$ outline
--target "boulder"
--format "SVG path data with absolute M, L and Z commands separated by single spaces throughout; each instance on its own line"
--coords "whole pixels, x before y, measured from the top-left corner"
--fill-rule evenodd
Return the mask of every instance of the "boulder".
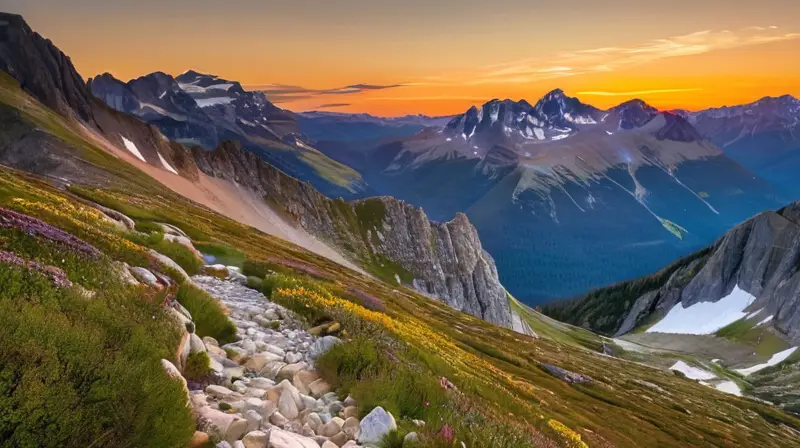
M 268 432 L 258 431 L 252 431 L 246 434 L 242 440 L 242 442 L 246 448 L 267 448 L 270 436 Z
M 360 428 L 360 422 L 358 418 L 354 417 L 348 417 L 341 426 L 342 431 L 347 435 L 349 439 L 358 439 Z
M 218 399 L 229 399 L 235 397 L 235 393 L 231 390 L 223 386 L 217 385 L 210 385 L 206 387 L 205 392 L 208 395 L 214 397 Z
M 228 414 L 207 406 L 195 410 L 198 417 L 198 426 L 200 426 L 208 432 L 214 432 L 223 440 L 230 442 L 240 439 L 245 433 L 248 424 L 246 420 L 234 414 Z
M 147 269 L 142 267 L 130 267 L 129 270 L 135 279 L 144 284 L 150 287 L 160 287 L 157 277 L 151 272 Z
M 334 336 L 326 336 L 316 340 L 311 347 L 310 352 L 310 357 L 315 360 L 320 356 L 325 353 L 329 350 L 335 345 L 342 342 L 340 339 Z
M 330 387 L 327 382 L 320 378 L 308 384 L 308 390 L 310 395 L 316 398 L 318 398 L 330 392 Z
M 317 428 L 317 434 L 327 437 L 332 437 L 341 432 L 341 428 L 339 424 L 333 420 Z
M 166 359 L 162 359 L 161 362 L 163 368 L 168 377 L 180 382 L 187 395 L 187 403 L 190 398 L 188 386 L 186 379 L 181 375 L 181 373 L 176 366 Z
M 172 269 L 180 275 L 183 282 L 192 282 L 189 276 L 183 268 L 170 258 L 152 249 L 148 250 L 150 256 L 155 259 L 162 264 Z
M 262 352 L 254 355 L 248 359 L 243 366 L 249 370 L 256 372 L 260 372 L 269 362 L 277 361 L 281 361 L 283 357 L 267 352 Z
M 369 414 L 362 419 L 359 426 L 360 432 L 358 439 L 359 443 L 366 444 L 378 444 L 384 435 L 392 431 L 397 429 L 396 421 L 392 415 L 379 406 L 372 410 Z
M 273 428 L 270 432 L 269 443 L 270 441 L 270 448 L 320 448 L 320 445 L 313 439 L 279 429 Z
M 330 441 L 331 440 L 326 440 L 321 446 L 321 448 L 340 448 L 335 443 Z
M 347 436 L 344 432 L 340 432 L 335 435 L 328 440 L 334 443 L 338 446 L 341 446 L 345 444 L 348 440 Z
M 419 434 L 416 432 L 410 432 L 404 437 L 403 444 L 404 446 L 408 445 L 412 445 L 418 443 L 420 439 Z
M 277 379 L 284 380 L 291 380 L 298 372 L 307 368 L 309 366 L 304 362 L 300 362 L 293 364 L 288 364 L 281 368 L 276 377 Z
M 261 426 L 263 422 L 263 417 L 259 413 L 254 410 L 249 410 L 244 413 L 244 417 L 247 421 L 248 425 L 246 430 L 248 433 L 252 431 L 258 430 Z
M 192 333 L 189 340 L 190 344 L 190 353 L 207 352 L 206 347 L 202 340 L 196 334 Z
M 278 373 L 287 365 L 281 361 L 274 361 L 267 363 L 264 367 L 260 372 L 260 374 L 268 378 L 273 379 L 277 378 Z
M 278 402 L 278 410 L 282 414 L 289 419 L 293 419 L 297 417 L 300 410 L 298 406 L 298 403 L 295 399 L 294 394 L 290 390 L 284 389 L 281 393 Z
M 195 432 L 188 444 L 188 448 L 205 448 L 209 442 L 210 438 L 208 434 L 204 432 L 199 431 L 195 431 Z
M 274 425 L 279 427 L 283 427 L 288 423 L 288 419 L 285 417 L 279 412 L 273 412 L 271 416 L 269 418 L 270 423 Z

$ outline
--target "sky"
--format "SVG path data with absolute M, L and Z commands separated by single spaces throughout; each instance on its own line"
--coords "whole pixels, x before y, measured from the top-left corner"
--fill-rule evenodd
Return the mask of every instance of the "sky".
M 85 79 L 107 71 L 125 81 L 157 70 L 176 75 L 191 69 L 241 82 L 245 88 L 263 90 L 273 102 L 286 109 L 364 112 L 387 116 L 410 114 L 451 115 L 494 98 L 525 99 L 532 103 L 555 87 L 603 109 L 637 97 L 657 107 L 697 109 L 750 102 L 765 96 L 800 95 L 800 0 L 678 0 L 647 2 L 628 0 L 492 1 L 480 0 L 135 0 L 0 0 L 0 10 L 22 14 L 33 28 L 68 54 Z

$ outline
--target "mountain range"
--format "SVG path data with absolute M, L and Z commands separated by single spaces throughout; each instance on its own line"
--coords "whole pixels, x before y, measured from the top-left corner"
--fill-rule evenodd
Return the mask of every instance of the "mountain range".
M 361 437 L 378 427 L 385 435 L 468 446 L 699 446 L 796 446 L 800 435 L 797 370 L 800 207 L 797 203 L 718 230 L 748 210 L 783 201 L 781 188 L 728 157 L 685 112 L 661 112 L 637 100 L 603 111 L 555 90 L 536 103 L 494 100 L 452 118 L 406 117 L 397 119 L 283 111 L 233 82 L 191 71 L 176 77 L 157 73 L 124 84 L 106 75 L 85 83 L 68 57 L 16 15 L 0 13 L 0 259 L 3 268 L 0 397 L 10 418 L 0 421 L 0 438 L 30 446 L 83 446 L 102 441 L 110 446 L 205 446 L 213 439 L 249 446 L 371 446 L 377 438 Z M 696 245 L 701 249 L 648 276 L 612 285 L 544 309 L 559 322 L 520 302 L 504 288 L 510 283 L 531 303 L 577 281 L 564 276 L 579 259 L 589 267 L 570 275 L 597 280 L 620 265 L 634 272 L 616 252 L 631 245 L 632 263 L 651 262 Z M 361 180 L 341 186 L 352 197 L 393 189 L 409 197 L 329 198 L 316 184 L 337 192 L 320 166 L 344 166 L 347 157 Z M 513 276 L 549 273 L 564 284 L 518 280 Z M 609 250 L 601 256 L 577 251 Z M 428 216 L 453 216 L 438 223 Z
M 733 225 L 766 208 L 774 208 L 796 197 L 791 163 L 797 103 L 792 97 L 761 101 L 750 106 L 698 112 L 660 111 L 640 100 L 632 100 L 603 111 L 555 89 L 532 105 L 526 101 L 493 100 L 453 117 L 412 116 L 393 118 L 323 112 L 292 113 L 271 104 L 263 93 L 245 91 L 239 83 L 189 70 L 175 78 L 158 72 L 122 84 L 107 73 L 89 81 L 91 92 L 112 108 L 135 115 L 156 126 L 172 140 L 209 149 L 231 138 L 287 173 L 309 181 L 325 194 L 353 198 L 384 193 L 423 207 L 434 220 L 451 220 L 458 212 L 465 212 L 476 226 L 487 248 L 499 262 L 502 284 L 528 304 L 575 295 L 597 286 L 648 273 L 709 243 Z M 769 151 L 752 150 L 772 141 Z

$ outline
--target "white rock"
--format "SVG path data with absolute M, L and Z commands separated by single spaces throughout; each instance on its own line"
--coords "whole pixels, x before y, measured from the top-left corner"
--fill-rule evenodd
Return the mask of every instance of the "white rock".
M 192 333 L 190 336 L 190 353 L 207 352 L 206 347 L 202 340 L 196 334 Z
M 299 410 L 298 404 L 295 400 L 292 393 L 288 390 L 284 389 L 281 393 L 278 403 L 278 409 L 286 418 L 290 419 L 294 419 L 299 415 Z
M 230 442 L 240 439 L 247 429 L 247 421 L 235 415 L 226 413 L 209 407 L 203 407 L 196 410 L 197 414 L 204 421 L 209 423 L 213 428 L 214 432 L 218 433 L 223 440 Z
M 315 341 L 310 350 L 310 356 L 312 359 L 316 359 L 323 354 L 329 350 L 335 345 L 341 342 L 339 338 L 332 336 L 325 336 Z
M 300 362 L 303 358 L 303 355 L 300 354 L 295 352 L 290 352 L 285 355 L 285 357 L 284 361 L 289 364 L 292 364 Z
M 213 384 L 206 387 L 205 392 L 206 394 L 219 399 L 228 399 L 234 396 L 234 392 L 227 388 L 223 386 Z
M 261 377 L 257 377 L 252 379 L 248 385 L 249 387 L 263 389 L 265 390 L 275 386 L 274 381 Z
M 130 267 L 129 270 L 132 275 L 139 281 L 150 287 L 158 287 L 159 285 L 157 277 L 151 272 L 147 269 L 142 267 Z
M 271 423 L 276 426 L 283 427 L 288 421 L 289 420 L 285 417 L 279 412 L 274 412 L 269 418 L 270 423 Z
M 257 430 L 260 428 L 263 422 L 263 417 L 257 412 L 253 410 L 247 410 L 243 416 L 247 420 L 248 424 L 246 432 L 249 432 Z
M 269 435 L 267 432 L 259 431 L 251 431 L 245 435 L 242 441 L 245 447 L 246 448 L 266 448 L 269 441 Z
M 270 431 L 270 448 L 321 448 L 313 439 L 275 428 Z
M 362 419 L 360 423 L 360 433 L 358 439 L 359 443 L 366 444 L 377 444 L 385 434 L 397 429 L 396 421 L 392 415 L 379 406 L 372 410 L 369 414 Z

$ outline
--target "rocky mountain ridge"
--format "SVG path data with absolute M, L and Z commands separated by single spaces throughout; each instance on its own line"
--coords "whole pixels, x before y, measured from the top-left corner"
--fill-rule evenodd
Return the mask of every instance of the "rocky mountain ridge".
M 352 203 L 327 198 L 310 184 L 289 176 L 237 142 L 224 142 L 214 151 L 167 142 L 157 130 L 133 117 L 113 111 L 88 95 L 88 90 L 67 57 L 30 30 L 19 16 L 9 16 L 6 34 L 24 36 L 23 42 L 10 41 L 34 48 L 48 48 L 48 54 L 64 64 L 57 72 L 69 74 L 70 83 L 54 82 L 44 70 L 35 71 L 38 83 L 27 81 L 29 62 L 24 54 L 17 53 L 4 42 L 0 42 L 0 53 L 11 77 L 20 76 L 21 86 L 36 98 L 66 109 L 60 113 L 69 117 L 91 116 L 98 133 L 91 138 L 104 138 L 133 153 L 142 162 L 162 169 L 165 176 L 181 175 L 195 182 L 203 174 L 231 182 L 258 194 L 297 225 L 327 242 L 392 283 L 400 282 L 417 288 L 459 309 L 506 327 L 512 328 L 512 318 L 505 291 L 499 281 L 494 261 L 482 248 L 475 229 L 463 215 L 446 224 L 432 223 L 421 210 L 389 197 L 376 198 Z M 56 175 L 64 181 L 79 183 L 112 177 L 95 165 L 75 156 L 73 148 L 51 135 L 46 137 L 48 146 L 58 149 L 58 158 L 31 143 L 20 146 L 19 138 L 31 132 L 16 133 L 17 125 L 8 127 L 0 151 L 0 160 L 7 164 L 25 169 L 35 165 L 37 174 Z M 137 82 L 160 82 L 164 89 L 174 89 L 173 80 L 166 76 L 157 75 Z M 20 128 L 35 129 L 35 125 L 23 117 L 17 117 Z M 85 113 L 72 110 L 71 104 L 88 105 Z M 53 60 L 41 63 L 46 67 L 59 67 Z M 31 149 L 22 154 L 22 147 Z

